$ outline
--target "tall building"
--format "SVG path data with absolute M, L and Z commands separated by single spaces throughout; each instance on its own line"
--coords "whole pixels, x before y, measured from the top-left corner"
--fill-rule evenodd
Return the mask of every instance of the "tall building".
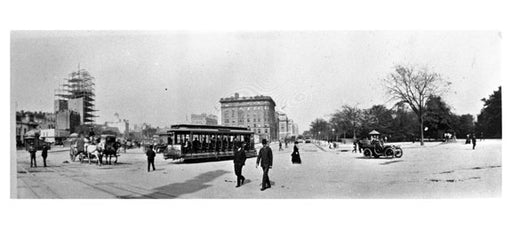
M 294 136 L 296 137 L 299 135 L 298 131 L 298 125 L 284 113 L 280 112 L 276 112 L 277 119 L 279 124 L 279 138 L 283 140 L 287 138 L 290 138 Z
M 87 70 L 78 68 L 78 70 L 69 74 L 60 88 L 56 90 L 55 97 L 55 113 L 68 109 L 77 112 L 80 116 L 80 121 L 82 125 L 84 124 L 89 125 L 94 123 L 94 118 L 98 116 L 93 113 L 97 111 L 94 108 L 95 95 L 94 88 L 94 78 Z
M 81 121 L 80 116 L 77 112 L 70 110 L 61 110 L 63 111 L 58 111 L 55 116 L 56 116 L 56 122 L 55 129 L 60 130 L 66 130 L 70 132 L 71 133 L 75 133 L 76 131 L 76 127 L 80 125 Z
M 212 114 L 207 115 L 206 113 L 201 113 L 203 114 L 191 114 L 191 124 L 208 125 L 218 125 L 218 119 L 216 115 L 212 115 Z
M 249 127 L 255 134 L 255 140 L 257 141 L 264 138 L 270 140 L 276 140 L 278 137 L 278 130 L 277 121 L 275 115 L 275 108 L 276 104 L 270 96 L 261 96 L 263 95 L 248 97 L 240 97 L 238 93 L 235 93 L 235 95 L 230 97 L 220 99 L 221 107 L 221 121 L 222 125 L 228 126 Z
M 289 127 L 289 120 L 286 114 L 281 112 L 276 112 L 278 118 L 279 130 L 279 139 L 284 140 L 284 139 L 289 137 L 290 136 Z

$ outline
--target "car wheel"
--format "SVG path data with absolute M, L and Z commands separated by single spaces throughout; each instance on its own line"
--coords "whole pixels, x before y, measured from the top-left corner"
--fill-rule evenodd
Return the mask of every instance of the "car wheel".
M 365 157 L 370 158 L 372 155 L 372 150 L 368 148 L 366 148 L 365 150 L 364 148 L 363 154 Z
M 395 153 L 393 149 L 389 148 L 387 149 L 386 149 L 385 153 L 386 154 L 384 155 L 389 157 L 390 156 L 394 156 Z
M 396 149 L 395 152 L 395 157 L 398 158 L 402 157 L 403 153 L 402 149 L 398 148 L 400 149 Z

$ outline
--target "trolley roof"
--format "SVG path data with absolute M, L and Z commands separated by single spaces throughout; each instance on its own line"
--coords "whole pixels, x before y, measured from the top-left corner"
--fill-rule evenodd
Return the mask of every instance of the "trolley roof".
M 172 125 L 170 130 L 167 131 L 164 135 L 168 133 L 177 132 L 186 132 L 207 133 L 224 133 L 245 134 L 253 134 L 254 132 L 244 127 L 221 126 L 219 125 L 205 125 L 185 124 L 180 124 L 176 125 Z

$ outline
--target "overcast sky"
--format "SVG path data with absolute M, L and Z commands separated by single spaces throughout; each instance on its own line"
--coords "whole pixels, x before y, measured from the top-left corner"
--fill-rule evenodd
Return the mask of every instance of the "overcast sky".
M 68 74 L 77 69 L 78 64 L 89 71 L 96 79 L 96 106 L 99 124 L 112 119 L 115 112 L 133 124 L 147 122 L 161 127 L 180 122 L 192 113 L 212 113 L 220 116 L 220 98 L 230 96 L 237 92 L 242 96 L 265 95 L 271 96 L 277 104 L 276 109 L 284 112 L 298 123 L 301 132 L 309 128 L 309 123 L 318 117 L 326 118 L 344 104 L 357 105 L 362 109 L 378 103 L 393 106 L 384 92 L 381 79 L 391 72 L 395 64 L 405 64 L 428 68 L 452 83 L 450 91 L 443 96 L 456 114 L 478 114 L 483 104 L 480 99 L 486 97 L 500 86 L 500 34 L 496 32 L 324 32 L 317 31 L 303 32 L 136 32 L 122 31 L 104 32 L 94 31 L 90 32 L 80 31 L 67 32 L 17 31 L 11 33 L 11 101 L 16 104 L 16 110 L 32 110 L 53 111 L 54 90 Z

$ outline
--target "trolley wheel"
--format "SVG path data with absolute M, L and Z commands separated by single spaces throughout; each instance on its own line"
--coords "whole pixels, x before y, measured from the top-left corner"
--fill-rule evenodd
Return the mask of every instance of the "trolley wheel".
M 363 155 L 368 158 L 370 158 L 372 155 L 372 150 L 369 148 L 365 148 L 363 151 Z
M 398 158 L 402 157 L 403 153 L 402 149 L 396 149 L 395 152 L 395 157 Z

